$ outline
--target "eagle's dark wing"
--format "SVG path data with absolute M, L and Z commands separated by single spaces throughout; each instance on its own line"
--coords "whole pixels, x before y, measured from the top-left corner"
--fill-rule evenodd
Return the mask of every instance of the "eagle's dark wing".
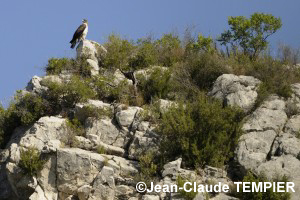
M 71 41 L 69 42 L 71 43 L 75 42 L 79 37 L 80 39 L 80 37 L 84 31 L 86 27 L 86 26 L 87 25 L 83 24 L 78 27 L 78 28 L 75 32 Z

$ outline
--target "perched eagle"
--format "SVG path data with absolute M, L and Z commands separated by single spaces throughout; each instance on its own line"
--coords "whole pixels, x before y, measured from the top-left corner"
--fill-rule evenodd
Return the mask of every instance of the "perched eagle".
M 88 30 L 88 22 L 85 18 L 84 20 L 83 18 L 82 23 L 75 32 L 71 41 L 70 40 L 71 46 L 71 48 L 74 48 L 77 43 L 82 40 L 85 40 Z

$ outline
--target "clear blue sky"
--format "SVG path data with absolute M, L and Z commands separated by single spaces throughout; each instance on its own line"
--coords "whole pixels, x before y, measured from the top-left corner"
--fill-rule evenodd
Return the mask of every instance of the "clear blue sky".
M 180 0 L 86 0 L 60 0 L 42 1 L 24 0 L 14 1 L 2 0 L 0 8 L 1 27 L 0 64 L 1 68 L 0 79 L 0 101 L 6 106 L 17 89 L 23 89 L 32 76 L 44 74 L 43 68 L 50 57 L 71 57 L 75 55 L 73 50 L 69 48 L 69 42 L 75 30 L 81 22 L 82 18 L 87 18 L 89 22 L 89 32 L 86 38 L 103 43 L 109 34 L 114 32 L 131 39 L 136 39 L 151 33 L 158 37 L 165 33 L 176 30 L 181 35 L 187 26 L 192 25 L 196 26 L 196 30 L 206 35 L 217 36 L 227 28 L 227 17 L 240 15 L 249 16 L 254 12 L 261 12 L 270 13 L 282 19 L 283 23 L 282 29 L 271 38 L 271 43 L 274 49 L 279 41 L 297 48 L 300 48 L 300 21 L 299 16 L 300 0 L 294 0 Z

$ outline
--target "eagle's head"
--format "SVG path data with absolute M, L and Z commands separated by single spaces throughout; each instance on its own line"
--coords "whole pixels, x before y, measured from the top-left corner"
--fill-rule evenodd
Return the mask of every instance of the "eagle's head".
M 87 19 L 83 19 L 82 22 L 83 23 L 84 23 L 88 24 L 88 20 Z

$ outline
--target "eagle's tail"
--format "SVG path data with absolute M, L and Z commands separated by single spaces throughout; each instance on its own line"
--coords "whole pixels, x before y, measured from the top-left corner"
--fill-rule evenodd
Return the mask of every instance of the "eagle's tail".
M 72 50 L 75 46 L 76 44 L 76 41 L 72 41 L 71 42 L 70 41 L 71 45 Z

